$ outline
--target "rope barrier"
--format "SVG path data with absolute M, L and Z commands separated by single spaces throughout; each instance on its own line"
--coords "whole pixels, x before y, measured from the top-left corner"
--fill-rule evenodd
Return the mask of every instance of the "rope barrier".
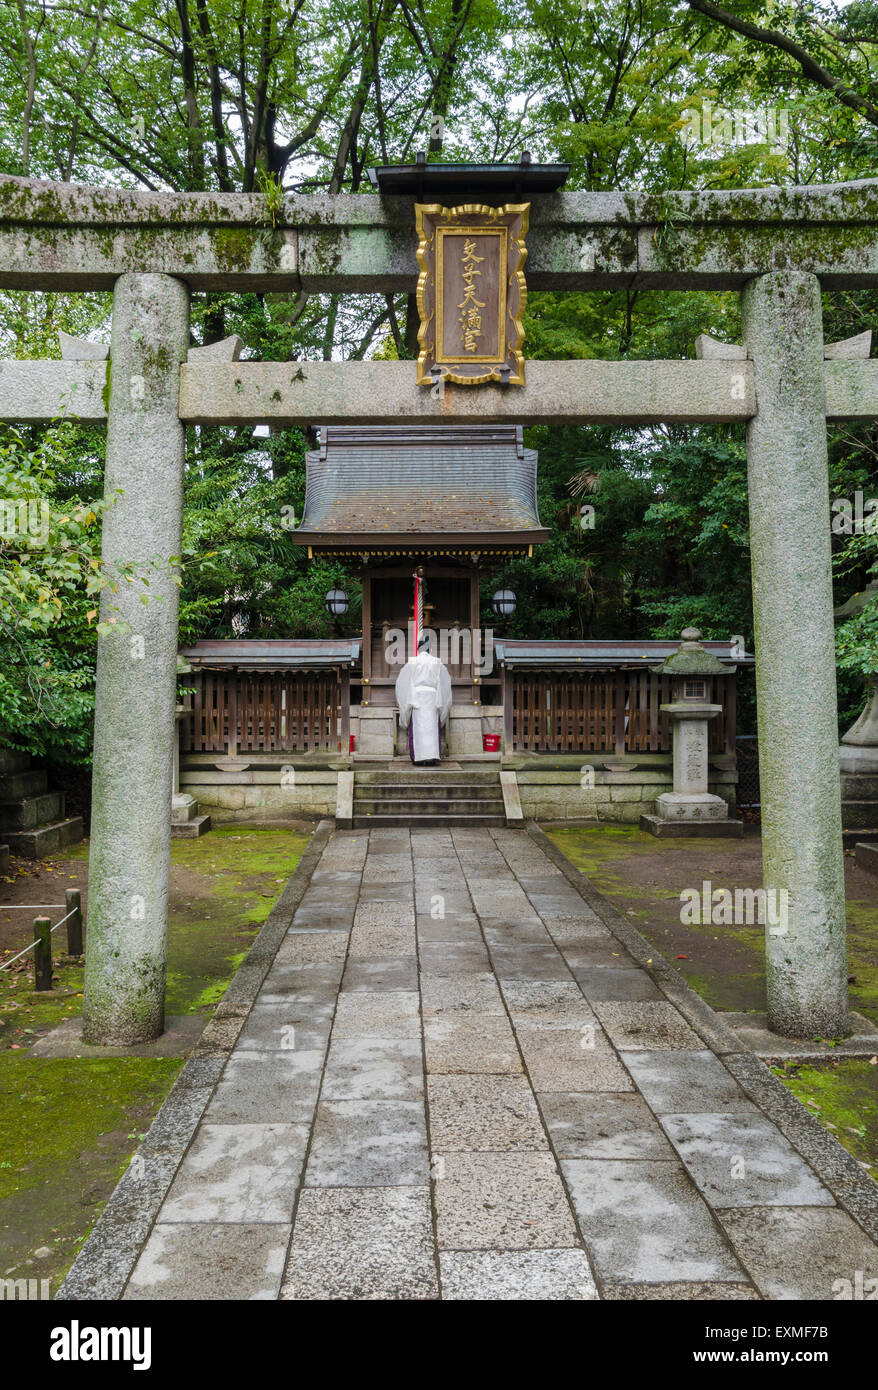
M 46 905 L 34 904 L 6 904 L 0 906 L 0 912 L 4 912 L 12 910 L 54 910 L 67 904 L 50 904 Z
M 34 940 L 14 957 L 7 961 L 0 964 L 0 970 L 6 969 L 32 949 L 39 944 L 37 940 Z M 80 909 L 78 907 L 73 909 L 57 922 L 50 930 L 50 934 L 57 930 L 62 925 L 71 917 L 75 915 Z M 34 905 L 24 905 L 32 908 Z

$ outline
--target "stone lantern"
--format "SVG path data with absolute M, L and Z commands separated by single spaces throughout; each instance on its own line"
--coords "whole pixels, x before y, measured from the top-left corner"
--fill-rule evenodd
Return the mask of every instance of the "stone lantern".
M 673 791 L 660 794 L 656 801 L 656 814 L 641 816 L 640 828 L 658 836 L 742 836 L 743 822 L 729 817 L 727 802 L 708 791 L 709 768 L 708 723 L 721 712 L 723 706 L 707 701 L 708 679 L 726 673 L 722 663 L 702 645 L 700 632 L 692 627 L 683 631 L 680 646 L 653 671 L 672 677 L 672 701 L 659 707 L 671 717 L 673 737 Z

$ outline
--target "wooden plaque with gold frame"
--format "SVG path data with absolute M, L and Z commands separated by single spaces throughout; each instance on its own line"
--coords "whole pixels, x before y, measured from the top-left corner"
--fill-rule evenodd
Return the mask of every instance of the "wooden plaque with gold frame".
M 524 269 L 530 203 L 493 207 L 476 203 L 446 208 L 437 204 L 415 204 L 419 271 L 417 301 L 420 319 L 417 384 L 430 386 L 438 379 L 471 386 L 493 381 L 524 385 L 523 318 L 526 301 Z

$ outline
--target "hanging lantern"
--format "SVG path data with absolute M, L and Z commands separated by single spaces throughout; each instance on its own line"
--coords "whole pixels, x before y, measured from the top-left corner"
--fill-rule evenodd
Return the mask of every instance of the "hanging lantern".
M 348 611 L 349 603 L 348 596 L 345 591 L 341 589 L 333 588 L 326 594 L 325 605 L 327 612 L 334 617 L 338 617 L 343 615 Z
M 492 600 L 492 605 L 495 613 L 498 617 L 507 618 L 514 614 L 517 602 L 515 593 L 508 589 L 501 589 L 494 593 Z

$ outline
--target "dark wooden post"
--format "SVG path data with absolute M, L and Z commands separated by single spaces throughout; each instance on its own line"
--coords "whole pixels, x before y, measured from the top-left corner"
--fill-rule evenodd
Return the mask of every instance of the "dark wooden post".
M 514 752 L 514 676 L 505 665 L 502 669 L 502 692 L 503 714 L 503 753 L 510 754 Z
M 362 649 L 361 653 L 362 669 L 362 683 L 363 687 L 361 699 L 363 704 L 368 706 L 371 702 L 372 654 L 372 609 L 371 574 L 367 566 L 364 570 L 362 578 Z
M 42 917 L 34 919 L 33 929 L 35 945 L 34 950 L 35 991 L 41 991 L 52 990 L 51 924 L 50 919 Z
M 724 691 L 725 752 L 735 756 L 736 752 L 737 692 L 737 673 L 732 673 L 723 680 Z
M 475 651 L 476 635 L 480 627 L 480 576 L 477 568 L 473 567 L 470 574 L 470 630 L 471 664 L 472 702 L 477 705 L 481 703 L 481 690 Z
M 619 756 L 625 754 L 625 700 L 626 672 L 624 668 L 617 668 L 615 675 L 615 754 Z
M 227 676 L 227 706 L 226 710 L 227 718 L 227 737 L 225 753 L 227 758 L 236 758 L 238 753 L 238 733 L 239 685 L 242 678 L 238 671 L 230 671 Z
M 81 904 L 81 894 L 79 890 L 66 890 L 65 897 L 66 914 L 71 914 L 67 918 L 67 944 L 68 954 L 72 956 L 80 956 L 83 952 L 83 918 Z
M 346 666 L 340 673 L 340 723 L 341 751 L 344 756 L 348 756 L 350 752 L 350 672 Z

